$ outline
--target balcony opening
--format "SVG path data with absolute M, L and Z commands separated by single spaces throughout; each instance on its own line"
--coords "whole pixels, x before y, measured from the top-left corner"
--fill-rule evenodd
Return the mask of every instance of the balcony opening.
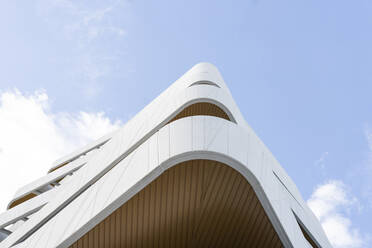
M 37 194 L 31 193 L 28 194 L 21 198 L 17 200 L 16 200 L 9 205 L 8 209 L 10 209 L 20 204 L 33 198 L 37 196 Z
M 204 115 L 209 116 L 213 116 L 225 119 L 233 122 L 232 117 L 230 118 L 228 114 L 218 106 L 212 103 L 206 102 L 199 102 L 186 107 L 184 109 L 168 122 L 168 124 L 176 120 L 187 117 L 192 116 Z
M 208 85 L 213 86 L 219 88 L 220 88 L 220 86 L 213 82 L 205 80 L 201 80 L 203 81 L 198 81 L 191 84 L 189 87 L 197 85 Z
M 297 223 L 299 226 L 302 233 L 304 237 L 308 243 L 309 247 L 316 248 L 321 248 L 314 239 L 310 236 L 309 232 L 308 232 L 303 224 L 300 220 L 295 213 L 294 213 Z

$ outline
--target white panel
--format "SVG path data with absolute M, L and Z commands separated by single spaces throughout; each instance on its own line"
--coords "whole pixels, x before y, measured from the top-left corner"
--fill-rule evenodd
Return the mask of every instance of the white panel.
M 233 125 L 229 125 L 229 141 L 228 154 L 232 157 L 237 159 L 240 163 L 245 164 L 247 159 L 248 150 L 249 144 L 249 135 L 242 129 L 238 127 Z
M 158 143 L 158 142 L 158 132 L 156 133 L 150 137 L 151 138 L 147 141 L 149 144 L 149 160 L 148 171 L 152 171 L 159 163 Z
M 56 192 L 55 189 L 49 191 L 35 197 L 12 208 L 1 214 L 0 215 L 0 228 L 4 227 L 12 223 L 16 220 L 25 216 L 27 216 L 31 213 L 40 208 L 48 202 L 54 197 Z
M 205 117 L 204 133 L 205 133 L 204 149 L 210 151 L 214 151 L 219 152 L 224 154 L 228 154 L 228 128 L 229 121 L 227 121 L 223 119 L 215 117 L 208 117 Z
M 25 221 L 23 220 L 18 220 L 18 221 L 6 229 L 8 230 L 12 232 L 13 232 L 17 229 L 24 224 Z
M 170 155 L 169 138 L 170 140 L 169 131 L 169 125 L 166 125 L 165 127 L 158 131 L 158 143 L 159 159 L 159 163 L 168 159 Z
M 266 152 L 264 151 L 262 151 L 262 156 L 261 171 L 260 180 L 261 184 L 265 187 L 267 187 L 272 184 L 272 182 L 274 179 L 273 175 L 273 171 L 272 164 L 270 158 Z
M 170 134 L 170 156 L 174 156 L 178 154 L 179 154 L 185 150 L 191 150 L 192 144 L 192 118 L 188 117 L 189 118 L 183 118 L 179 120 L 177 120 L 169 124 Z
M 204 140 L 205 136 L 204 133 L 205 117 L 203 116 L 193 116 L 192 119 L 192 148 L 194 151 L 197 150 L 203 150 L 204 148 Z
M 261 171 L 262 151 L 256 141 L 254 136 L 249 134 L 248 151 L 247 166 L 250 171 L 255 175 L 258 180 L 260 179 Z

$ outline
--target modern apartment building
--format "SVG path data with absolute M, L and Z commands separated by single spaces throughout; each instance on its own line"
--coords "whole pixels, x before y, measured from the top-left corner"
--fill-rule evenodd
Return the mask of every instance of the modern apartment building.
M 11 200 L 6 211 L 0 215 L 0 248 L 15 248 L 72 247 L 76 248 L 141 247 L 306 247 L 327 248 L 331 246 L 320 224 L 301 196 L 296 186 L 264 144 L 245 121 L 218 70 L 212 64 L 200 63 L 192 68 L 122 127 L 79 150 L 56 161 L 45 176 L 19 189 Z

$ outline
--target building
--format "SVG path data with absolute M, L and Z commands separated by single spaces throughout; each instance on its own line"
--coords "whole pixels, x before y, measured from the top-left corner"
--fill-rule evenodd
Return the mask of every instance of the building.
M 212 64 L 202 63 L 195 66 L 173 84 L 120 129 L 55 162 L 47 175 L 19 189 L 9 204 L 7 211 L 0 215 L 1 248 L 40 247 L 220 247 L 331 247 L 318 221 L 306 204 L 295 185 L 274 157 L 244 120 L 218 70 Z

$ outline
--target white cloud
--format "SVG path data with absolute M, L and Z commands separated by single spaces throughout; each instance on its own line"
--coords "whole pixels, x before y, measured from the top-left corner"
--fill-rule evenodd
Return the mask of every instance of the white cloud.
M 25 95 L 17 90 L 0 93 L 0 167 L 1 171 L 0 176 L 0 186 L 1 190 L 0 209 L 4 209 L 17 189 L 29 182 L 40 177 L 47 172 L 51 165 L 51 163 L 60 157 L 89 142 L 100 137 L 109 132 L 120 127 L 122 122 L 118 121 L 112 122 L 103 112 L 93 113 L 81 112 L 73 114 L 69 113 L 53 113 L 46 93 L 42 91 L 36 92 L 30 95 Z
M 89 25 L 92 21 L 101 21 L 107 13 L 108 13 L 112 10 L 112 6 L 110 6 L 105 8 L 96 10 L 92 12 L 87 12 L 83 17 L 83 22 L 85 25 Z
M 61 34 L 62 30 L 64 35 L 66 35 L 69 39 L 78 41 L 80 46 L 84 47 L 89 45 L 95 39 L 108 34 L 122 36 L 126 33 L 122 23 L 117 20 L 117 14 L 124 14 L 125 5 L 123 1 L 115 1 L 111 0 L 103 2 L 86 2 L 67 0 L 56 0 L 52 1 L 46 0 L 39 0 L 38 5 L 39 13 L 47 22 L 55 27 L 58 34 Z
M 363 247 L 365 244 L 365 240 L 362 236 L 357 228 L 353 227 L 352 223 L 348 216 L 349 212 L 358 205 L 358 200 L 347 192 L 347 188 L 343 182 L 335 180 L 332 180 L 322 185 L 319 185 L 315 190 L 308 201 L 309 206 L 320 221 L 331 243 L 335 248 L 358 247 Z
M 325 168 L 325 161 L 327 157 L 329 154 L 328 152 L 324 152 L 320 157 L 318 160 L 316 160 L 314 164 L 316 165 L 314 166 L 319 166 L 323 171 Z
M 129 9 L 127 1 L 114 0 L 102 1 L 50 0 L 38 0 L 36 6 L 39 17 L 43 19 L 49 33 L 58 40 L 60 40 L 69 45 L 68 50 L 68 61 L 63 63 L 68 69 L 68 73 L 74 78 L 70 79 L 76 81 L 82 85 L 83 95 L 89 97 L 93 97 L 97 95 L 102 91 L 107 80 L 103 83 L 104 78 L 116 74 L 123 74 L 123 69 L 116 67 L 123 58 L 123 41 L 127 33 L 125 26 L 127 22 Z M 94 87 L 94 92 L 88 90 Z

